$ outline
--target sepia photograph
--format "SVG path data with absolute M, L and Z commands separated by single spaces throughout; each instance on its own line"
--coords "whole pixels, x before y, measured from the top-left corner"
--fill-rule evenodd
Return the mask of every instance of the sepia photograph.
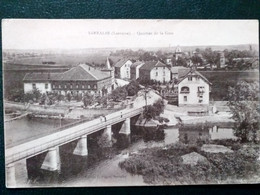
M 152 186 L 218 184 L 251 184 L 260 183 L 259 68 L 259 20 L 212 20 L 128 19 L 2 19 L 2 55 L 3 99 L 5 162 L 5 182 L 7 188 L 76 187 L 121 186 Z

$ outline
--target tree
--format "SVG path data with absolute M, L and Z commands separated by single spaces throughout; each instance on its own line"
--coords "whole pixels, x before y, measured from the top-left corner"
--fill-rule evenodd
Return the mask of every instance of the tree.
M 164 105 L 163 100 L 160 100 L 156 101 L 153 105 L 149 105 L 145 107 L 143 114 L 143 117 L 148 120 L 153 119 L 157 116 L 158 116 L 162 113 L 164 109 Z
M 111 96 L 111 98 L 115 101 L 124 100 L 126 98 L 127 94 L 126 88 L 124 87 L 120 87 L 116 88 L 116 89 L 112 91 Z
M 17 88 L 14 88 L 10 89 L 10 90 L 8 94 L 8 100 L 14 101 L 18 101 L 19 102 L 24 100 L 24 93 L 23 89 Z
M 152 56 L 150 52 L 146 52 L 140 56 L 139 60 L 144 61 L 148 61 L 157 60 L 157 56 L 156 58 L 153 54 Z
M 32 91 L 28 92 L 24 95 L 24 101 L 26 102 L 33 101 L 35 102 L 39 100 L 42 95 L 38 89 L 33 89 Z
M 219 55 L 216 51 L 212 51 L 212 49 L 210 48 L 206 48 L 204 52 L 202 52 L 203 57 L 206 59 L 207 63 L 209 63 L 212 69 L 213 64 L 217 64 L 219 60 Z
M 140 88 L 139 85 L 140 84 L 136 81 L 131 81 L 126 87 L 126 88 L 128 95 L 129 96 L 133 96 L 137 94 Z
M 228 98 L 229 100 L 228 105 L 233 115 L 232 117 L 235 121 L 234 134 L 238 137 L 240 138 L 241 142 L 246 142 L 251 141 L 256 142 L 257 140 L 257 131 L 259 131 L 259 122 L 258 122 L 260 117 L 259 110 L 258 98 L 259 92 L 259 82 L 249 83 L 245 81 L 241 81 L 234 87 L 230 87 L 228 91 Z
M 89 93 L 86 93 L 83 98 L 82 100 L 85 107 L 86 107 L 92 104 L 94 99 L 94 96 Z
M 178 57 L 177 62 L 176 60 L 176 64 L 179 66 L 182 66 L 187 67 L 187 63 L 185 59 L 182 57 Z
M 202 61 L 203 62 L 201 58 L 202 57 L 200 57 L 196 55 L 194 56 L 192 56 L 191 59 L 192 63 L 197 67 L 198 65 L 202 65 Z

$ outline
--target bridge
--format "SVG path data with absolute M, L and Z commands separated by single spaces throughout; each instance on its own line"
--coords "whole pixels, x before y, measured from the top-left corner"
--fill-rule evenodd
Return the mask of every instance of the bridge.
M 104 129 L 104 133 L 109 140 L 112 146 L 112 133 L 111 129 L 112 125 L 123 122 L 120 133 L 126 134 L 130 134 L 130 118 L 139 115 L 143 112 L 143 107 L 139 107 L 137 108 L 128 108 L 110 114 L 103 117 L 97 118 L 91 121 L 81 121 L 63 126 L 57 129 L 57 132 L 22 144 L 15 146 L 11 148 L 6 148 L 5 153 L 6 175 L 6 179 L 8 187 L 16 186 L 15 171 L 15 163 L 23 159 L 27 159 L 38 155 L 42 153 L 47 152 L 47 153 L 43 162 L 41 168 L 42 169 L 50 171 L 56 171 L 60 169 L 59 145 L 60 146 L 70 142 L 77 140 L 77 145 L 74 150 L 73 154 L 81 156 L 88 156 L 87 140 L 87 136 L 93 133 Z

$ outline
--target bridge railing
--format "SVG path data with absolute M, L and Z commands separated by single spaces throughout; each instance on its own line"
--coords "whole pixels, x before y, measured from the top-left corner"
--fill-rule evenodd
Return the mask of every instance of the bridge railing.
M 67 125 L 72 127 L 67 127 L 67 134 L 63 135 L 60 138 L 59 136 L 61 132 L 59 132 L 43 137 L 44 138 L 48 137 L 52 138 L 54 134 L 56 134 L 58 138 L 52 139 L 51 140 L 44 143 L 40 143 L 42 138 L 36 139 L 39 140 L 39 141 L 37 145 L 32 147 L 31 142 L 25 143 L 28 145 L 28 149 L 23 150 L 19 150 L 19 146 L 16 146 L 17 150 L 18 151 L 13 151 L 13 153 L 12 154 L 8 154 L 11 148 L 6 150 L 6 156 L 5 158 L 6 164 L 9 164 L 16 161 L 33 156 L 48 150 L 49 149 L 56 146 L 62 145 L 75 140 L 84 135 L 93 133 L 104 128 L 108 125 L 111 125 L 120 122 L 126 118 L 134 116 L 141 113 L 143 110 L 143 108 L 133 109 L 129 110 L 129 112 L 118 112 L 116 113 L 120 115 L 113 116 L 114 114 L 112 116 L 107 115 L 108 119 L 108 120 L 101 123 L 99 119 L 95 119 L 91 122 L 95 121 L 95 123 L 88 126 L 82 127 L 80 128 L 83 128 L 76 131 L 72 131 L 74 130 L 70 128 L 75 128 L 76 126 Z M 121 115 L 122 113 L 122 117 L 118 117 Z M 84 124 L 80 124 L 78 125 L 82 125 Z

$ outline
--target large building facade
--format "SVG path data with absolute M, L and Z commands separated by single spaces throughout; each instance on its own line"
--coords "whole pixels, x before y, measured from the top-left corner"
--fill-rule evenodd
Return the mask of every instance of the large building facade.
M 42 93 L 52 92 L 56 92 L 60 94 L 65 95 L 68 93 L 74 94 L 85 93 L 89 93 L 99 95 L 103 95 L 112 91 L 113 85 L 113 79 L 110 72 L 101 71 L 89 65 L 85 64 L 81 64 L 65 72 L 52 74 L 53 73 L 35 73 L 27 74 L 23 80 L 24 84 L 24 92 L 26 93 L 31 91 L 34 89 L 38 89 Z
M 211 84 L 205 77 L 198 72 L 197 71 L 191 70 L 178 82 L 178 102 L 179 106 L 190 105 L 208 105 L 209 103 L 210 86 Z

